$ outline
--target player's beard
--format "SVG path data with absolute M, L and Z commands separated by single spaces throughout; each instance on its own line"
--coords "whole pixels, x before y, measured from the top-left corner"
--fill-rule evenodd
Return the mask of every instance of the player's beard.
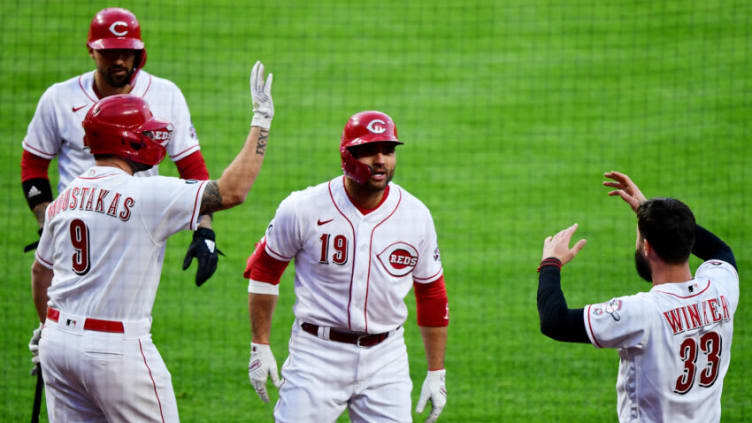
M 129 84 L 130 80 L 135 68 L 130 68 L 130 69 L 118 66 L 116 67 L 114 66 L 109 68 L 104 74 L 104 76 L 108 84 L 114 88 L 121 88 L 128 84 Z M 120 69 L 126 70 L 125 75 L 121 76 L 115 73 Z
M 636 270 L 639 276 L 647 282 L 652 283 L 652 273 L 650 263 L 648 260 L 640 251 L 636 249 L 635 252 L 635 264 Z
M 385 180 L 380 182 L 374 182 L 370 177 L 363 186 L 366 189 L 373 192 L 383 191 L 393 178 L 396 168 L 390 170 L 385 167 L 382 169 L 377 169 L 380 171 L 384 171 L 386 175 Z M 373 173 L 375 169 L 371 166 L 371 173 Z

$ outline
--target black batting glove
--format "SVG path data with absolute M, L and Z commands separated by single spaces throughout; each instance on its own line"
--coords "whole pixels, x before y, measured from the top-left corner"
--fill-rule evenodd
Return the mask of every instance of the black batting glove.
M 196 285 L 200 287 L 204 283 L 213 275 L 217 268 L 218 258 L 218 254 L 225 255 L 216 247 L 215 240 L 215 234 L 213 230 L 208 228 L 199 228 L 194 232 L 192 241 L 185 256 L 182 268 L 184 271 L 189 267 L 193 258 L 196 257 L 198 264 L 195 281 Z
M 24 247 L 24 253 L 35 250 L 38 246 L 39 242 L 39 240 L 37 240 L 29 244 Z M 41 240 L 41 236 L 43 231 L 42 227 L 38 229 L 38 234 Z

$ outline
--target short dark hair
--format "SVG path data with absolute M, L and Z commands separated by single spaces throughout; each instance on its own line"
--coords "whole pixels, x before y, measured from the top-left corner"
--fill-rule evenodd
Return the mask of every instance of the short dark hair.
M 694 245 L 695 240 L 696 224 L 693 213 L 687 205 L 677 199 L 669 198 L 653 198 L 644 203 L 637 209 L 638 225 L 639 231 L 643 238 L 647 239 L 660 258 L 669 263 L 678 264 L 687 261 Z

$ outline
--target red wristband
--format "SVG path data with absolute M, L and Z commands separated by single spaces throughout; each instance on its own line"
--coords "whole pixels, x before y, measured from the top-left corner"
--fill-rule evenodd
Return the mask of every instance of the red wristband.
M 542 260 L 538 268 L 537 267 L 537 272 L 541 272 L 539 271 L 545 266 L 554 266 L 561 270 L 562 266 L 562 263 L 558 258 L 554 257 L 549 257 L 543 260 Z

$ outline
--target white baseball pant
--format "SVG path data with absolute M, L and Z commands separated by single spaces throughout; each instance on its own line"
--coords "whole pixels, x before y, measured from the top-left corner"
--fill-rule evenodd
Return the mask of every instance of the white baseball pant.
M 274 415 L 277 423 L 296 422 L 313 422 L 320 423 L 335 422 L 347 407 L 352 422 L 411 422 L 411 397 L 412 383 L 410 378 L 407 352 L 403 337 L 404 329 L 400 328 L 392 332 L 383 342 L 371 347 L 365 347 L 323 339 L 303 331 L 300 326 L 301 322 L 296 321 L 293 325 L 289 346 L 289 355 L 282 368 L 281 373 L 284 380 L 279 392 L 279 399 L 275 407 Z
M 124 323 L 124 333 L 110 333 L 84 329 L 85 317 L 72 315 L 61 312 L 57 323 L 48 317 L 40 341 L 39 350 L 45 385 L 49 422 L 179 422 L 176 400 L 171 382 L 171 376 L 151 339 L 149 322 Z

